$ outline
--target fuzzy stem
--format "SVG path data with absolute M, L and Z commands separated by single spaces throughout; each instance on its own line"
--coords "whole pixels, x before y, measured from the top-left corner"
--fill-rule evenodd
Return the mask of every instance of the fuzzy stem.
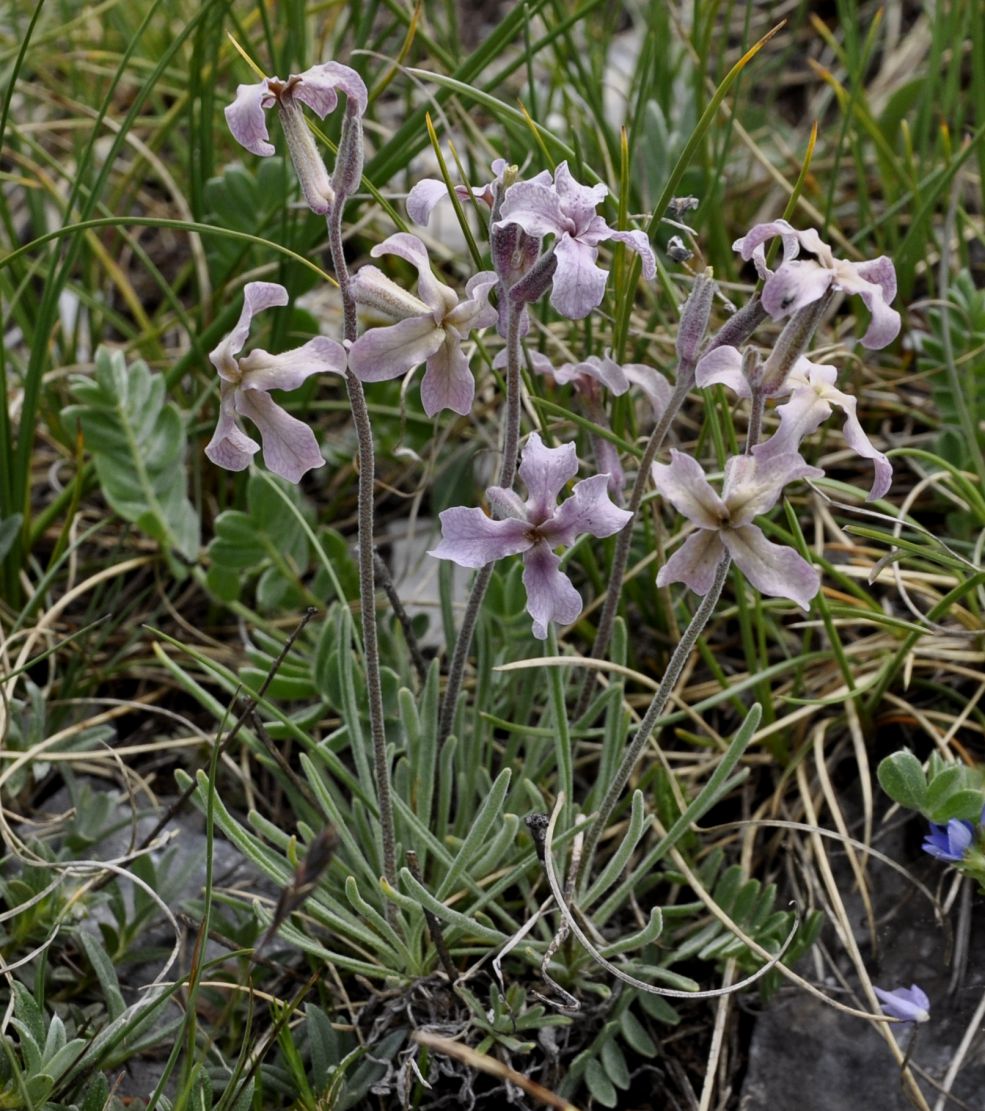
M 478 570 L 473 583 L 454 648 L 439 716 L 438 743 L 442 744 L 452 732 L 457 703 L 479 613 L 493 573 L 493 563 L 489 563 Z M 507 400 L 503 438 L 503 452 L 498 483 L 503 488 L 512 489 L 516 477 L 520 427 L 520 327 L 524 306 L 508 301 L 507 310 L 507 369 Z
M 368 702 L 376 784 L 380 814 L 384 877 L 393 888 L 397 886 L 396 841 L 384 720 L 375 596 L 374 544 L 374 507 L 375 461 L 371 423 L 361 381 L 348 369 L 345 378 L 358 444 L 358 493 L 357 504 L 358 534 L 357 538 L 361 620 Z M 350 278 L 344 255 L 342 235 L 342 199 L 326 216 L 330 251 L 343 303 L 344 339 L 355 341 L 357 329 L 356 307 L 351 292 Z
M 666 408 L 651 435 L 641 460 L 627 508 L 633 515 L 618 535 L 605 598 L 596 634 L 589 657 L 599 659 L 609 646 L 631 547 L 633 528 L 650 476 L 650 469 L 688 392 L 692 389 L 696 361 L 682 359 L 679 363 L 674 391 Z M 746 341 L 765 318 L 766 314 L 758 297 L 729 319 L 707 345 L 703 354 L 722 346 L 737 346 Z M 596 672 L 587 670 L 572 719 L 577 720 L 585 713 L 595 685 Z
M 595 848 L 646 744 L 657 720 L 663 715 L 677 682 L 695 644 L 708 622 L 720 598 L 731 564 L 731 558 L 726 555 L 718 566 L 714 580 L 684 632 L 670 659 L 658 690 L 655 694 L 620 765 L 615 777 L 611 781 L 589 829 L 582 857 L 584 870 L 589 874 Z

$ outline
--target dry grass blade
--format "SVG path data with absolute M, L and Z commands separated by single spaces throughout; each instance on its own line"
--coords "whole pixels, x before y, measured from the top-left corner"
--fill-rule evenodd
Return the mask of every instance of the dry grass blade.
M 448 1038 L 442 1037 L 419 1029 L 412 1034 L 414 1041 L 434 1051 L 451 1057 L 477 1070 L 514 1084 L 531 1096 L 547 1106 L 563 1111 L 578 1111 L 577 1107 L 536 1082 L 531 1080 L 494 1058 L 476 1051 L 467 1046 Z

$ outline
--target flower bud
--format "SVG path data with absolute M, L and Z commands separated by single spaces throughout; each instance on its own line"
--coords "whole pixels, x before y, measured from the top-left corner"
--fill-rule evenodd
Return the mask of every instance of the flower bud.
M 336 198 L 324 163 L 315 145 L 313 137 L 306 123 L 299 103 L 292 98 L 285 96 L 278 100 L 278 110 L 293 165 L 297 174 L 306 203 L 316 214 L 325 215 Z
M 828 293 L 808 304 L 792 315 L 777 340 L 762 370 L 761 388 L 767 397 L 779 390 L 796 360 L 807 350 L 819 322 L 829 304 L 832 295 Z
M 509 288 L 508 295 L 511 302 L 518 305 L 534 304 L 550 288 L 557 265 L 557 261 L 552 246 L 526 273 L 523 277 Z
M 678 360 L 682 363 L 695 364 L 706 332 L 713 300 L 718 287 L 712 276 L 713 271 L 709 268 L 696 278 L 691 292 L 682 310 L 676 345 Z
M 364 154 L 362 118 L 355 102 L 349 99 L 342 125 L 335 167 L 331 183 L 340 204 L 357 191 L 361 182 Z

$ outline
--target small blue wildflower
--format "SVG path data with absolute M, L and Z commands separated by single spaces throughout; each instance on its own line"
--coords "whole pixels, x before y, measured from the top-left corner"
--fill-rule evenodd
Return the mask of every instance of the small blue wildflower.
M 951 819 L 945 824 L 930 823 L 930 832 L 926 837 L 922 845 L 923 850 L 938 859 L 956 863 L 962 861 L 971 845 L 975 831 L 973 823 L 968 820 Z
M 924 1023 L 930 1019 L 929 1009 L 930 1005 L 927 994 L 918 986 L 913 984 L 908 988 L 898 988 L 888 992 L 874 986 L 874 991 L 887 1015 L 905 1022 Z

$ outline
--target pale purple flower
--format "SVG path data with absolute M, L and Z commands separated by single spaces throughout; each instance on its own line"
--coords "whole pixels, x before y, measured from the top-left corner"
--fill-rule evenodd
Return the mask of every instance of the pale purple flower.
M 326 214 L 336 196 L 323 161 L 317 150 L 299 105 L 307 105 L 321 120 L 337 107 L 339 90 L 347 96 L 347 113 L 361 116 L 366 110 L 368 99 L 367 89 L 361 77 L 350 67 L 331 61 L 312 67 L 300 74 L 292 74 L 286 81 L 276 77 L 266 77 L 259 83 L 238 85 L 234 102 L 224 109 L 227 123 L 235 139 L 251 153 L 264 157 L 274 155 L 275 149 L 268 135 L 266 111 L 276 105 L 283 125 L 289 149 L 307 204 L 317 214 Z
M 545 640 L 549 621 L 570 625 L 581 613 L 582 599 L 566 574 L 560 570 L 560 559 L 553 549 L 570 546 L 579 534 L 587 533 L 602 539 L 621 530 L 633 514 L 614 505 L 607 494 L 608 474 L 601 474 L 577 482 L 571 496 L 558 507 L 557 500 L 561 490 L 578 472 L 578 461 L 573 443 L 557 448 L 547 448 L 537 433 L 531 433 L 522 452 L 519 474 L 529 493 L 524 503 L 515 492 L 499 487 L 489 487 L 486 497 L 502 519 L 491 518 L 480 508 L 455 507 L 441 513 L 442 540 L 429 554 L 474 569 L 503 557 L 523 553 L 523 581 L 527 596 L 527 611 L 533 620 L 534 637 Z
M 971 846 L 975 833 L 975 826 L 970 820 L 951 819 L 946 824 L 930 823 L 930 831 L 926 836 L 921 847 L 925 852 L 940 860 L 953 863 L 961 862 Z
M 887 991 L 874 986 L 874 993 L 881 1002 L 884 1013 L 903 1022 L 922 1023 L 929 1021 L 930 1015 L 929 1011 L 930 1003 L 928 996 L 919 986 L 913 984 L 908 988 L 899 988 Z
M 785 220 L 780 219 L 772 222 L 756 225 L 743 237 L 734 242 L 733 247 L 746 260 L 752 259 L 761 278 L 765 279 L 762 294 L 762 305 L 776 319 L 789 315 L 822 297 L 831 289 L 860 295 L 871 315 L 870 325 L 861 341 L 862 345 L 871 348 L 881 348 L 892 342 L 901 328 L 900 314 L 888 306 L 896 294 L 896 277 L 894 265 L 888 255 L 859 263 L 835 258 L 831 248 L 823 242 L 815 229 L 797 230 Z M 783 261 L 775 271 L 770 271 L 765 262 L 765 244 L 777 235 L 782 239 Z M 797 258 L 801 249 L 812 254 L 813 258 Z
M 655 369 L 642 363 L 617 364 L 608 351 L 601 356 L 589 356 L 580 362 L 562 364 L 556 368 L 546 356 L 539 352 L 531 352 L 530 357 L 533 371 L 552 378 L 559 384 L 571 384 L 577 394 L 594 400 L 602 387 L 614 396 L 621 396 L 633 385 L 637 386 L 645 395 L 653 411 L 654 419 L 659 419 L 669 401 L 672 392 L 669 382 Z M 494 366 L 505 366 L 505 352 L 501 352 L 494 361 Z
M 875 473 L 868 500 L 877 500 L 888 492 L 892 479 L 892 466 L 886 455 L 873 446 L 856 416 L 857 399 L 836 388 L 837 370 L 833 365 L 815 363 L 799 356 L 778 388 L 768 393 L 769 397 L 789 396 L 789 400 L 776 408 L 781 421 L 778 431 L 756 450 L 760 457 L 798 451 L 804 438 L 813 433 L 831 414 L 834 407 L 840 409 L 845 415 L 843 434 L 848 447 L 860 457 L 873 461 Z M 702 388 L 714 384 L 724 384 L 742 398 L 751 397 L 751 388 L 742 371 L 743 357 L 735 347 L 723 346 L 713 350 L 699 360 L 695 373 L 695 383 Z
M 421 386 L 422 404 L 430 417 L 445 407 L 465 416 L 471 409 L 476 385 L 461 345 L 471 330 L 484 328 L 496 323 L 497 310 L 489 304 L 489 294 L 499 281 L 493 272 L 479 272 L 468 281 L 464 300 L 434 276 L 424 243 L 409 233 L 396 233 L 374 247 L 370 255 L 395 254 L 412 264 L 418 270 L 418 296 L 411 295 L 373 266 L 363 266 L 352 279 L 352 294 L 356 301 L 398 322 L 388 326 L 371 328 L 354 342 L 349 353 L 349 368 L 362 381 L 375 382 L 399 377 L 424 361 L 427 367 Z
M 260 431 L 265 462 L 269 470 L 292 482 L 298 482 L 303 474 L 322 465 L 324 461 L 311 428 L 282 409 L 268 394 L 271 389 L 293 390 L 313 374 L 328 372 L 345 374 L 346 352 L 340 344 L 326 337 L 316 337 L 298 348 L 274 356 L 259 347 L 243 358 L 238 357 L 246 341 L 253 316 L 264 309 L 288 304 L 287 290 L 277 283 L 252 282 L 245 285 L 243 309 L 236 326 L 208 356 L 220 376 L 220 415 L 215 432 L 204 452 L 212 462 L 228 470 L 244 470 L 261 447 L 239 427 L 237 417 L 248 417 Z
M 644 277 L 651 280 L 656 274 L 655 256 L 644 232 L 637 230 L 622 232 L 611 229 L 595 208 L 609 193 L 606 185 L 583 186 L 573 179 L 565 161 L 557 166 L 552 185 L 540 180 L 517 182 L 506 190 L 497 227 L 517 223 L 529 236 L 555 235 L 554 252 L 558 264 L 553 276 L 551 303 L 559 313 L 573 319 L 584 318 L 602 302 L 609 273 L 597 265 L 598 245 L 607 240 L 622 241 L 641 256 Z
M 652 470 L 655 489 L 698 528 L 658 572 L 657 585 L 682 582 L 702 596 L 711 588 L 719 564 L 729 555 L 751 584 L 765 595 L 788 598 L 806 611 L 820 587 L 819 573 L 792 548 L 771 543 L 752 519 L 772 509 L 786 484 L 802 477 L 820 477 L 824 472 L 807 464 L 797 453 L 786 453 L 762 460 L 757 454 L 734 456 L 727 461 L 721 496 L 711 487 L 697 461 L 679 451 L 671 450 L 671 464 L 654 464 Z
M 416 183 L 411 189 L 406 199 L 406 209 L 412 221 L 421 226 L 427 226 L 432 212 L 438 203 L 449 198 L 448 188 L 442 179 L 425 178 Z M 504 174 L 508 167 L 508 162 L 502 158 L 496 158 L 492 164 L 493 180 L 480 186 L 456 185 L 454 190 L 458 198 L 464 202 L 473 197 L 487 206 L 491 211 L 494 207 L 497 187 L 502 185 Z M 550 171 L 542 171 L 530 181 L 550 187 L 552 180 Z

